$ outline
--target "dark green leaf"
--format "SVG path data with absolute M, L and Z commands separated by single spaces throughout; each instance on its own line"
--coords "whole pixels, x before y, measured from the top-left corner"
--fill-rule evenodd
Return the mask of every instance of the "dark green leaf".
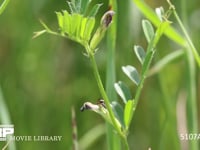
M 113 101 L 111 105 L 114 113 L 117 119 L 123 127 L 125 127 L 124 122 L 123 108 L 122 107 L 118 102 L 114 101 Z
M 122 69 L 125 74 L 137 85 L 139 84 L 140 80 L 139 75 L 136 69 L 132 66 L 128 65 L 129 66 L 123 66 Z
M 95 4 L 89 13 L 89 15 L 87 16 L 91 17 L 95 17 L 98 11 L 102 5 L 103 4 L 96 4 L 96 6 Z
M 82 0 L 81 7 L 81 14 L 84 14 L 85 17 L 87 10 L 87 9 L 91 1 L 92 0 Z
M 126 104 L 125 106 L 124 113 L 124 120 L 125 128 L 128 129 L 130 124 L 133 113 L 134 109 L 135 111 L 134 106 L 134 101 L 133 100 L 129 100 Z
M 136 46 L 138 45 L 134 46 L 134 50 L 138 59 L 142 65 L 144 63 L 145 57 L 146 55 L 144 49 L 140 46 Z
M 125 104 L 126 104 L 128 100 L 132 99 L 132 97 L 129 89 L 126 85 L 126 84 L 121 81 L 119 81 L 119 82 L 114 84 L 115 89 L 118 94 L 122 99 Z
M 154 31 L 153 27 L 149 21 L 147 20 L 143 20 L 142 23 L 143 30 L 146 38 L 148 42 L 150 42 L 154 35 Z

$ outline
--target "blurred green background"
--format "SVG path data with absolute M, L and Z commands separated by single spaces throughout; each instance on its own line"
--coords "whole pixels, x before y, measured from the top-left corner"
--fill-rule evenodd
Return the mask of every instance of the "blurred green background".
M 20 1 L 11 1 L 5 11 L 0 17 L 0 83 L 5 101 L 9 111 L 12 122 L 15 127 L 15 135 L 58 135 L 63 136 L 62 142 L 16 142 L 16 146 L 18 150 L 51 150 L 49 149 L 71 150 L 72 144 L 71 107 L 74 106 L 76 113 L 78 132 L 79 139 L 92 128 L 99 124 L 104 123 L 104 120 L 99 116 L 91 112 L 80 112 L 80 108 L 85 101 L 90 101 L 95 102 L 101 97 L 96 84 L 88 58 L 83 56 L 84 48 L 72 41 L 51 35 L 46 34 L 36 39 L 32 39 L 33 33 L 42 29 L 39 19 L 43 20 L 52 29 L 57 30 L 58 28 L 55 11 L 63 10 L 67 8 L 65 0 L 54 1 L 44 0 L 36 0 L 32 1 L 22 0 Z M 138 150 L 147 150 L 150 146 L 153 150 L 174 149 L 172 150 L 180 149 L 180 143 L 178 135 L 178 129 L 176 117 L 176 104 L 178 99 L 183 99 L 187 96 L 186 91 L 186 71 L 184 56 L 169 65 L 161 71 L 159 75 L 154 75 L 146 80 L 140 101 L 131 125 L 129 136 L 129 142 L 131 149 Z M 134 96 L 136 87 L 124 76 L 121 70 L 121 65 L 133 65 L 140 71 L 141 67 L 133 51 L 133 44 L 147 46 L 141 27 L 141 20 L 145 18 L 134 5 L 132 1 L 118 0 L 118 23 L 116 61 L 117 80 L 125 81 L 131 89 Z M 188 30 L 198 50 L 200 46 L 200 24 L 199 20 L 200 14 L 200 1 L 196 0 L 192 0 L 187 4 L 188 26 Z M 158 46 L 158 50 L 155 56 L 155 62 L 167 54 L 180 47 L 163 36 Z M 105 84 L 106 56 L 105 40 L 100 44 L 100 49 L 96 55 L 97 61 L 103 81 Z M 102 135 L 89 149 L 94 150 L 99 150 L 106 149 L 106 135 Z M 164 0 L 151 0 L 145 2 L 153 8 L 161 6 L 167 9 L 168 6 Z M 104 3 L 98 15 L 98 21 L 107 8 L 108 1 L 104 0 L 93 0 L 93 3 Z M 197 86 L 198 100 L 200 100 L 200 83 L 199 68 L 197 68 Z M 174 2 L 178 12 L 181 6 L 178 1 Z M 167 102 L 170 106 L 170 115 L 166 108 Z M 164 80 L 161 85 L 160 80 Z

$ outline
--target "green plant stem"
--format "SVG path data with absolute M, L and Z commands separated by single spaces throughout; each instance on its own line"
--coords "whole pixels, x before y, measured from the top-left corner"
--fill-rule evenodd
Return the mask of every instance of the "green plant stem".
M 127 141 L 126 136 L 122 133 L 121 128 L 116 121 L 115 118 L 114 114 L 110 105 L 109 100 L 105 91 L 102 83 L 101 80 L 97 67 L 96 62 L 94 56 L 94 54 L 89 54 L 89 55 L 93 69 L 94 75 L 96 79 L 100 92 L 104 100 L 108 110 L 113 126 L 114 126 L 118 133 L 121 137 L 122 138 L 126 148 L 126 150 L 130 150 L 129 149 Z
M 115 128 L 117 132 L 123 140 L 124 143 L 126 147 L 126 150 L 129 150 L 126 137 L 124 133 L 121 131 L 121 127 L 117 122 L 115 118 L 114 114 L 110 105 L 108 97 L 104 89 L 99 73 L 96 62 L 95 60 L 93 51 L 90 49 L 89 45 L 86 44 L 85 47 L 90 59 L 92 66 L 95 78 L 101 94 L 104 100 L 107 107 L 108 112 L 113 125 Z
M 163 21 L 165 22 L 162 22 L 156 31 L 156 32 L 150 42 L 147 49 L 147 54 L 145 60 L 143 64 L 141 76 L 141 79 L 137 89 L 136 92 L 135 98 L 133 99 L 134 101 L 133 109 L 136 109 L 138 104 L 139 98 L 141 94 L 142 89 L 144 84 L 144 82 L 148 73 L 148 71 L 150 67 L 150 65 L 152 61 L 154 54 L 156 50 L 155 48 L 157 43 L 158 43 L 159 40 L 165 29 L 168 27 L 169 23 L 168 21 Z M 133 116 L 134 111 L 133 110 L 130 114 L 130 115 L 131 121 Z
M 113 85 L 116 81 L 115 61 L 116 40 L 117 34 L 117 21 L 118 15 L 117 0 L 109 0 L 109 6 L 112 6 L 112 10 L 116 13 L 115 14 L 112 20 L 112 24 L 109 28 L 107 32 L 106 43 L 107 50 L 106 53 L 107 60 L 106 69 L 106 92 L 110 101 L 111 104 L 113 100 L 114 101 L 117 100 L 117 96 Z M 113 130 L 113 126 L 108 123 L 107 124 L 106 126 L 107 130 L 107 134 L 106 132 L 107 140 L 107 149 L 110 150 L 120 150 L 122 149 L 122 145 L 121 138 L 114 133 Z
M 156 14 L 154 10 L 146 4 L 144 0 L 132 0 L 135 5 L 137 6 L 147 19 L 148 19 L 157 27 L 159 27 L 160 23 L 160 21 Z M 182 46 L 185 46 L 184 38 L 182 38 L 182 37 L 173 27 L 169 26 L 164 32 L 164 34 L 170 38 L 171 39 L 178 44 Z
M 196 59 L 196 61 L 199 67 L 200 67 L 200 57 L 197 51 L 197 50 L 194 45 L 186 30 L 179 17 L 175 10 L 173 11 L 176 18 L 185 36 L 189 46 L 192 51 L 193 54 L 195 59 Z
M 176 113 L 176 98 L 173 97 L 169 92 L 169 90 L 167 86 L 166 85 L 165 73 L 160 72 L 158 75 L 159 85 L 160 85 L 160 89 L 163 95 L 163 99 L 162 99 L 165 111 L 165 119 L 162 124 L 161 127 L 161 135 L 159 145 L 160 149 L 162 149 L 165 144 L 170 142 L 171 143 L 170 148 L 174 150 L 180 150 L 180 143 L 177 141 L 179 141 L 179 137 L 177 133 L 177 129 L 173 127 L 175 127 L 177 126 Z M 171 135 L 171 138 L 166 137 L 166 134 Z
M 8 4 L 10 0 L 4 0 L 0 7 L 0 16 L 2 14 Z
M 159 25 L 159 20 L 154 11 L 142 0 L 133 0 L 133 1 L 140 10 L 154 25 L 158 27 Z M 196 61 L 197 61 L 199 68 L 200 66 L 200 56 L 199 56 L 197 51 L 189 36 L 182 23 L 179 17 L 176 12 L 174 7 L 169 0 L 167 0 L 170 6 L 173 10 L 173 14 L 174 14 L 183 32 L 186 37 L 188 43 L 192 51 Z M 168 37 L 178 44 L 184 47 L 187 47 L 185 43 L 185 39 L 173 28 L 170 26 L 166 29 L 165 33 Z
M 136 91 L 135 100 L 134 98 L 135 102 L 135 106 L 133 107 L 137 107 L 137 106 L 139 99 L 143 86 L 145 80 L 150 66 L 154 53 L 154 51 L 150 51 L 149 56 L 147 55 L 148 58 L 145 60 L 144 65 L 146 62 L 146 68 L 145 66 L 142 72 L 142 77 L 139 84 L 137 89 Z M 149 48 L 154 48 L 152 47 L 151 47 Z
M 188 132 L 191 133 L 198 133 L 198 122 L 197 107 L 197 103 L 196 90 L 197 92 L 196 85 L 196 77 L 195 60 L 194 62 L 195 58 L 200 68 L 200 58 L 195 47 L 192 42 L 182 22 L 184 22 L 184 23 L 186 26 L 188 22 L 187 18 L 187 12 L 186 8 L 187 2 L 188 1 L 185 0 L 181 1 L 182 5 L 182 9 L 181 9 L 183 21 L 181 21 L 174 8 L 173 10 L 175 17 L 177 20 L 186 38 L 187 42 L 186 52 L 186 56 L 187 70 L 188 68 L 187 75 L 187 81 L 188 87 L 187 85 L 188 90 L 187 107 L 187 118 Z M 199 148 L 199 142 L 195 140 L 190 140 L 189 143 L 189 149 L 194 150 L 198 150 Z
M 191 133 L 198 133 L 198 122 L 197 109 L 196 92 L 196 87 L 195 64 L 193 55 L 191 51 L 187 50 L 186 53 L 187 64 L 188 72 L 187 70 L 188 86 L 188 90 L 187 107 L 187 118 L 188 132 Z M 198 141 L 196 140 L 190 140 L 189 143 L 190 149 L 193 150 L 198 150 Z
M 177 13 L 173 4 L 168 0 L 167 0 L 170 6 L 170 7 L 172 10 L 175 17 L 178 22 L 178 23 L 180 26 L 186 38 L 186 40 L 190 48 L 191 49 L 195 59 L 199 67 L 200 67 L 200 57 L 197 51 L 197 50 L 194 45 L 191 39 L 184 26 L 180 18 Z M 187 48 L 187 44 L 185 47 Z

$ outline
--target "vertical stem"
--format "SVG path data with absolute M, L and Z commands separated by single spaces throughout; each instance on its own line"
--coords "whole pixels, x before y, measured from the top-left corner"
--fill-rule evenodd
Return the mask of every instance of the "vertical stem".
M 142 76 L 141 80 L 139 84 L 136 92 L 135 99 L 134 98 L 135 102 L 135 106 L 136 108 L 139 100 L 139 99 L 143 86 L 144 82 L 146 78 L 147 73 L 149 69 L 150 65 L 151 64 L 154 53 L 153 51 L 150 51 L 148 59 L 145 59 L 145 61 L 147 64 L 145 68 L 143 69 Z
M 188 70 L 187 70 L 188 88 L 187 86 L 188 90 L 187 107 L 187 117 L 188 131 L 189 133 L 193 133 L 197 134 L 198 132 L 198 118 L 197 113 L 196 90 L 196 78 L 195 74 L 196 70 L 195 69 L 195 65 L 194 58 L 192 53 L 189 48 L 186 52 L 187 66 Z M 198 150 L 198 140 L 189 140 L 189 144 L 190 150 Z
M 166 116 L 161 129 L 161 136 L 159 144 L 160 149 L 162 149 L 163 145 L 168 142 L 169 143 L 170 141 L 171 145 L 171 149 L 176 150 L 180 150 L 180 145 L 178 141 L 179 141 L 179 135 L 178 137 L 176 126 L 177 126 L 176 121 L 176 117 L 175 112 L 176 114 L 175 104 L 175 100 L 173 96 L 170 96 L 169 90 L 165 83 L 165 74 L 161 72 L 161 73 L 158 74 L 158 79 L 160 84 L 160 88 L 163 96 L 163 100 L 165 109 L 165 112 Z M 166 134 L 167 134 L 171 135 L 171 138 L 166 138 Z
M 108 97 L 103 86 L 99 73 L 96 62 L 94 56 L 93 52 L 87 44 L 85 47 L 89 55 L 90 60 L 92 65 L 94 75 L 97 82 L 97 84 L 99 88 L 101 94 L 104 100 L 107 107 L 108 112 L 111 119 L 113 125 L 117 131 L 119 135 L 123 138 L 124 138 L 124 135 L 121 130 L 121 127 L 117 122 L 115 118 L 114 114 L 110 105 Z
M 105 91 L 102 83 L 101 80 L 97 67 L 96 62 L 94 58 L 94 55 L 92 54 L 90 54 L 90 58 L 93 68 L 94 75 L 96 79 L 98 86 L 102 96 L 105 101 L 110 117 L 113 125 L 122 139 L 125 146 L 125 150 L 129 150 L 128 144 L 127 141 L 125 134 L 123 134 L 121 130 L 121 126 L 118 125 L 115 119 L 115 117 L 109 102 L 109 100 Z
M 129 150 L 128 144 L 127 141 L 126 136 L 121 130 L 121 126 L 117 121 L 115 118 L 115 117 L 110 104 L 109 101 L 108 97 L 104 89 L 100 76 L 97 66 L 94 56 L 94 54 L 92 50 L 90 49 L 89 45 L 86 44 L 85 47 L 86 51 L 88 52 L 89 56 L 92 66 L 94 75 L 96 80 L 101 94 L 104 100 L 107 107 L 108 112 L 111 119 L 113 125 L 115 129 L 119 135 L 122 139 L 123 142 L 125 146 L 125 150 Z
M 107 62 L 106 81 L 106 91 L 110 101 L 111 102 L 117 99 L 116 93 L 114 89 L 114 84 L 116 79 L 115 68 L 115 54 L 116 44 L 116 40 L 117 34 L 116 36 L 117 24 L 117 14 L 118 16 L 117 7 L 117 1 L 115 0 L 109 0 L 109 7 L 110 5 L 115 13 L 115 14 L 112 21 L 112 25 L 110 27 L 107 32 Z M 108 150 L 121 150 L 121 144 L 120 137 L 116 135 L 113 131 L 113 127 L 109 124 L 107 122 L 107 136 Z
M 79 149 L 78 140 L 77 123 L 76 125 L 76 116 L 75 111 L 73 106 L 71 110 L 72 118 L 72 132 L 73 146 L 73 150 L 78 150 Z
M 175 10 L 174 8 L 174 14 L 184 34 L 185 35 L 188 46 L 186 48 L 186 54 L 187 72 L 188 97 L 187 100 L 187 116 L 188 134 L 191 133 L 198 133 L 198 125 L 197 106 L 196 87 L 196 79 L 195 72 L 196 74 L 195 65 L 194 57 L 200 67 L 200 58 L 195 47 L 192 42 L 183 24 Z M 186 5 L 187 1 L 186 0 L 182 0 L 184 1 L 181 1 L 182 5 L 182 10 L 181 8 L 183 21 L 187 26 L 187 14 Z M 189 149 L 194 150 L 198 150 L 198 141 L 196 140 L 189 140 Z
M 183 24 L 176 11 L 174 5 L 169 1 L 171 0 L 167 0 L 170 6 L 173 11 L 173 13 L 176 19 L 177 20 L 180 27 L 185 36 L 187 43 L 187 44 L 192 52 L 197 63 L 200 68 L 200 57 L 197 51 L 197 50 L 194 45 L 190 37 Z M 182 14 L 186 15 L 186 10 L 181 10 L 184 11 Z M 185 19 L 187 16 L 182 17 Z M 184 3 L 186 3 L 185 1 Z M 186 20 L 185 21 L 186 23 Z

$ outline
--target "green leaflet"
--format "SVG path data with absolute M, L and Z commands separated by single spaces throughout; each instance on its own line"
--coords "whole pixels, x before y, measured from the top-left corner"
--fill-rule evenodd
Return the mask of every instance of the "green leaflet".
M 127 66 L 123 66 L 122 69 L 125 74 L 137 85 L 139 84 L 140 80 L 139 74 L 138 73 L 136 69 L 135 68 L 135 67 L 128 65 Z
M 88 19 L 87 20 L 87 21 L 84 32 L 84 39 L 87 41 L 89 41 L 91 37 L 91 34 L 93 30 L 95 23 L 95 19 L 94 18 L 90 18 Z
M 85 43 L 89 43 L 89 42 L 91 38 L 93 29 L 94 29 L 95 23 L 95 17 L 99 9 L 102 5 L 103 4 L 98 4 L 94 5 L 92 9 L 89 11 L 89 15 L 86 16 L 87 9 L 91 1 L 92 0 L 83 0 L 85 1 L 77 0 L 67 1 L 70 10 L 70 14 L 68 11 L 64 10 L 61 12 L 56 12 L 57 17 L 58 21 L 59 28 L 61 33 L 61 35 L 67 36 L 71 39 L 82 44 L 83 46 Z
M 118 94 L 122 99 L 125 104 L 126 104 L 128 100 L 132 99 L 132 97 L 129 89 L 125 83 L 121 81 L 119 81 L 119 82 L 114 84 L 115 89 Z
M 83 15 L 76 13 L 70 14 L 65 10 L 61 12 L 56 12 L 57 17 L 60 30 L 61 34 L 63 33 L 67 35 L 70 38 L 74 40 L 79 42 L 83 41 L 87 41 L 88 42 L 90 40 L 92 31 L 93 31 L 95 24 L 95 19 L 94 17 L 86 18 L 88 17 L 83 17 Z
M 146 55 L 145 51 L 144 50 L 141 46 L 137 45 L 135 47 L 134 45 L 134 50 L 137 57 L 141 64 L 143 65 Z
M 153 27 L 149 21 L 147 20 L 143 20 L 142 23 L 143 30 L 146 38 L 148 42 L 149 43 L 153 37 L 154 35 L 154 31 Z

